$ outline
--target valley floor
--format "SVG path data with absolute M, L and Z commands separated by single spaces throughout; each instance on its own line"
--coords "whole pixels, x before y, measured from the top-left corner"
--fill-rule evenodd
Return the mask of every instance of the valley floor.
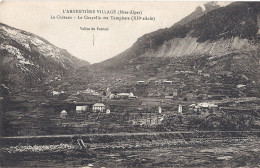
M 40 152 L 34 151 L 6 153 L 1 158 L 1 166 L 6 167 L 69 167 L 104 167 L 108 168 L 119 167 L 195 167 L 256 167 L 260 165 L 260 142 L 258 137 L 251 136 L 253 137 L 240 138 L 225 137 L 213 139 L 202 138 L 189 140 L 189 141 L 182 139 L 155 139 L 149 142 L 143 138 L 141 141 L 133 141 L 134 145 L 125 144 L 122 141 L 120 149 L 118 145 L 107 143 L 95 148 L 90 147 L 89 151 L 76 149 L 58 150 Z M 122 148 L 122 146 L 129 146 L 126 148 Z

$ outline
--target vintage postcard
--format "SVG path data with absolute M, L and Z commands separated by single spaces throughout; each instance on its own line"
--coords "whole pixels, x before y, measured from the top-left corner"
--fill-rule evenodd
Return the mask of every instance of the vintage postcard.
M 62 167 L 106 168 L 125 167 L 133 168 L 194 167 L 260 167 L 260 9 L 260 2 L 210 1 L 86 1 L 61 0 L 51 1 L 27 0 L 29 1 L 3 0 L 0 4 L 0 167 Z

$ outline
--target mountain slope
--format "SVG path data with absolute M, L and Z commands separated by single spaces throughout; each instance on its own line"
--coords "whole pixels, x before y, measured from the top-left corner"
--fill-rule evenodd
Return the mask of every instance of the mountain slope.
M 184 25 L 189 22 L 200 17 L 209 12 L 216 9 L 220 8 L 221 6 L 216 3 L 218 2 L 209 2 L 207 3 L 202 6 L 197 7 L 194 12 L 193 12 L 187 16 L 182 19 L 178 22 L 174 24 L 175 26 L 178 25 Z
M 207 13 L 197 18 L 189 19 L 185 18 L 176 24 L 169 28 L 157 30 L 157 31 L 144 35 L 137 40 L 129 49 L 114 57 L 99 64 L 94 65 L 93 67 L 104 68 L 114 67 L 129 62 L 130 60 L 140 56 L 157 57 L 176 57 L 193 54 L 200 54 L 221 55 L 234 52 L 235 51 L 251 51 L 259 48 L 259 19 L 260 3 L 254 2 L 236 2 L 224 7 L 218 8 Z
M 17 29 L 11 27 L 0 23 L 0 49 L 1 61 L 0 59 L 1 69 L 2 83 L 14 88 L 25 87 L 30 87 L 35 86 L 39 83 L 42 83 L 47 76 L 51 76 L 64 75 L 82 66 L 86 66 L 91 65 L 87 62 L 79 59 L 69 53 L 64 49 L 59 48 L 55 46 L 46 40 L 34 34 L 30 33 Z

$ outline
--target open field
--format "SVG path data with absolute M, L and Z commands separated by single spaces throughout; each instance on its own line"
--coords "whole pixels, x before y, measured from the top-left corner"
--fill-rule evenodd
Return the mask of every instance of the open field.
M 2 166 L 40 167 L 93 167 L 112 167 L 179 167 L 256 167 L 260 165 L 259 159 L 260 155 L 260 143 L 258 139 L 227 140 L 214 140 L 210 142 L 201 144 L 201 140 L 194 143 L 189 142 L 177 145 L 167 146 L 159 146 L 128 149 L 106 149 L 108 150 L 96 149 L 94 152 L 98 155 L 92 156 L 87 153 L 72 151 L 49 152 L 20 154 L 9 155 L 8 159 L 2 162 Z
M 87 135 L 64 135 L 36 136 L 14 137 L 7 137 L 2 139 L 2 147 L 1 166 L 11 167 L 9 166 L 32 167 L 112 167 L 203 167 L 256 167 L 260 165 L 260 150 L 259 131 L 254 131 L 250 132 L 246 131 L 209 131 L 189 132 L 188 132 L 134 133 L 99 134 Z M 80 137 L 89 148 L 87 149 L 80 149 L 76 141 Z

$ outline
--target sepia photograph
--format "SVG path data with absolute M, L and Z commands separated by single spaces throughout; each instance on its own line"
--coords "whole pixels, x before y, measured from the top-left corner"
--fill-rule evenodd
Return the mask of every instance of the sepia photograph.
M 18 167 L 97 168 L 193 168 L 197 167 L 244 168 L 260 167 L 260 1 L 119 1 L 59 0 L 52 1 L 28 0 L 1 0 L 0 5 L 0 167 L 14 168 Z

